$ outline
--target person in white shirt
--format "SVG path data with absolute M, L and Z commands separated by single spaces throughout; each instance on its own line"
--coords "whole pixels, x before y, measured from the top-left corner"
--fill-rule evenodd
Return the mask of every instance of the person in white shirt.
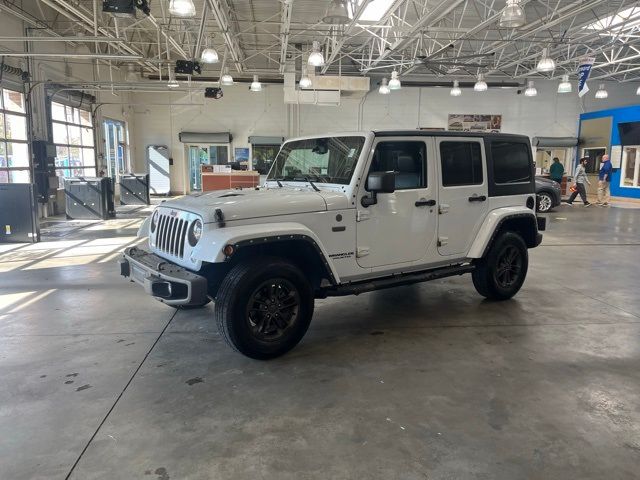
M 573 202 L 579 193 L 585 207 L 591 206 L 587 199 L 586 192 L 585 183 L 591 185 L 586 174 L 586 165 L 589 159 L 586 157 L 580 159 L 578 166 L 576 168 L 574 175 L 574 180 L 576 189 L 567 201 L 567 205 L 572 206 Z

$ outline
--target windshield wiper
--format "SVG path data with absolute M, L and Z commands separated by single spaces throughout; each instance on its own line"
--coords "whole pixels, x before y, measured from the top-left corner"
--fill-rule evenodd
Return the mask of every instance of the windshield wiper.
M 302 176 L 300 177 L 296 177 L 292 180 L 296 181 L 300 181 L 298 180 L 300 179 L 309 183 L 316 192 L 320 191 L 320 190 L 315 184 L 312 180 L 310 180 L 308 176 Z

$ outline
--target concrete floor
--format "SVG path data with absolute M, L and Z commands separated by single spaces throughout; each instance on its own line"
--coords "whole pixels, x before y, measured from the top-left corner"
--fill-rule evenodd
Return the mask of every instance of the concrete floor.
M 8 479 L 328 479 L 638 479 L 640 467 L 640 209 L 561 207 L 549 216 L 549 230 L 541 247 L 531 252 L 530 275 L 516 299 L 502 303 L 482 302 L 467 276 L 353 297 L 318 301 L 315 317 L 307 336 L 291 354 L 271 362 L 256 362 L 229 351 L 217 333 L 210 307 L 197 311 L 175 311 L 147 297 L 141 289 L 119 278 L 115 262 L 118 250 L 132 243 L 142 211 L 129 212 L 107 223 L 52 224 L 47 231 L 52 239 L 35 245 L 0 245 L 0 479 Z

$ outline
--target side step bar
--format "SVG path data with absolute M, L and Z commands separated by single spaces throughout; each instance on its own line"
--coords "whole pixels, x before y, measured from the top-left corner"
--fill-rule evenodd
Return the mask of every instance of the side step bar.
M 335 286 L 321 292 L 327 296 L 337 296 L 356 295 L 377 290 L 412 284 L 453 276 L 469 273 L 475 269 L 475 265 L 471 264 L 451 266 L 415 273 L 409 273 L 360 282 L 349 283 Z

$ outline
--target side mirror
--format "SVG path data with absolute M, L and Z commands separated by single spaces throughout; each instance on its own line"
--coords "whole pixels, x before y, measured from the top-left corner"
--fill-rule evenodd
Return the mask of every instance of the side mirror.
M 392 170 L 387 172 L 373 172 L 369 174 L 367 181 L 367 190 L 372 193 L 370 196 L 366 196 L 361 199 L 362 206 L 367 207 L 377 203 L 377 193 L 395 193 L 395 188 L 396 174 Z

